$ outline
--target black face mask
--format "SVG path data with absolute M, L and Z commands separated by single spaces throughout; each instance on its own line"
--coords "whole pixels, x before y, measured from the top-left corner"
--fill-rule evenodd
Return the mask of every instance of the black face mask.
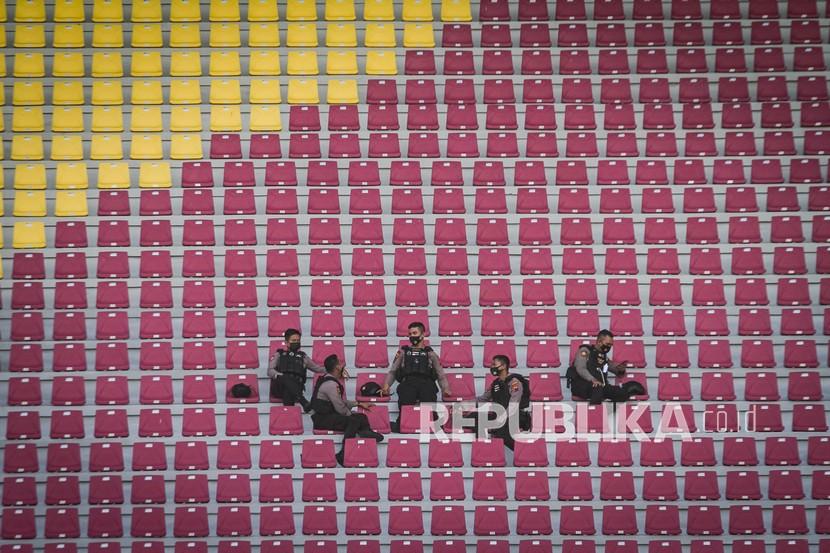
M 411 336 L 410 335 L 409 340 L 412 345 L 416 345 L 420 343 L 422 341 L 422 337 L 420 336 Z
M 293 343 L 289 344 L 289 351 L 293 352 L 297 352 L 301 349 L 301 345 L 298 341 L 298 343 Z
M 611 347 L 611 346 L 606 345 L 602 345 L 598 347 L 598 350 L 603 353 L 606 353 L 610 351 Z
M 491 367 L 490 370 L 491 375 L 495 376 L 499 376 L 500 370 L 500 368 Z

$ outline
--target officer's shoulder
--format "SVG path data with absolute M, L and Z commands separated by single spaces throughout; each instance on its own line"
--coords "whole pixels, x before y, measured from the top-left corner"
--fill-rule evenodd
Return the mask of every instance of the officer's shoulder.
M 430 347 L 432 346 L 426 346 L 422 349 L 426 352 L 429 353 L 434 352 L 433 348 Z
M 275 352 L 276 354 L 285 353 L 286 351 L 286 350 L 282 348 L 277 348 Z
M 590 346 L 586 345 L 583 345 L 579 347 L 578 351 L 581 356 L 586 357 L 590 354 Z

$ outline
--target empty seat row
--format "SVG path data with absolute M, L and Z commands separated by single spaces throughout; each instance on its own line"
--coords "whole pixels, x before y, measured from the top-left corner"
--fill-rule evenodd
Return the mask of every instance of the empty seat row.
M 244 14 L 248 21 L 277 21 L 280 17 L 280 10 L 287 21 L 316 21 L 320 11 L 326 21 L 352 21 L 357 19 L 356 5 L 352 0 L 328 0 L 319 3 L 300 0 L 288 0 L 282 10 L 275 4 L 266 1 L 242 2 L 235 0 L 213 0 L 208 3 L 207 20 L 217 22 L 227 22 L 240 21 Z M 147 1 L 137 5 L 126 4 L 127 14 L 121 0 L 111 1 L 97 0 L 92 5 L 91 20 L 95 22 L 120 22 L 128 19 L 133 22 L 193 22 L 202 20 L 204 12 L 200 3 L 187 0 L 173 0 L 165 10 L 159 0 Z M 362 16 L 366 21 L 390 21 L 396 19 L 396 10 L 403 21 L 432 21 L 436 12 L 442 21 L 468 21 L 472 20 L 470 2 L 463 0 L 449 0 L 434 3 L 438 10 L 434 10 L 432 2 L 417 0 L 405 0 L 397 11 L 392 0 L 374 0 L 363 5 Z M 14 3 L 13 20 L 18 23 L 51 21 L 60 22 L 81 22 L 85 20 L 87 11 L 83 3 L 69 2 L 48 8 L 43 0 L 19 0 Z M 6 5 L 4 5 L 0 21 L 7 21 Z
M 590 182 L 609 187 L 623 187 L 632 184 L 631 169 L 626 159 L 600 160 L 560 160 L 547 167 L 544 161 L 518 161 L 514 163 L 496 160 L 472 161 L 472 169 L 458 161 L 435 161 L 431 163 L 428 182 L 435 187 L 457 187 L 467 185 L 503 188 L 509 182 L 517 187 L 517 196 L 527 198 L 542 191 L 534 188 L 553 184 L 566 187 L 587 186 Z M 744 185 L 748 182 L 754 185 L 807 184 L 828 182 L 819 159 L 797 158 L 783 161 L 779 158 L 743 160 L 742 158 L 713 160 L 693 159 L 676 160 L 671 163 L 672 179 L 666 159 L 636 160 L 633 182 L 639 185 Z M 266 160 L 264 169 L 256 162 L 224 162 L 221 184 L 228 187 L 254 186 L 260 181 L 266 186 L 295 187 L 301 184 L 310 187 L 339 187 L 341 183 L 341 167 L 337 161 L 319 161 L 312 159 L 306 162 Z M 128 162 L 104 162 L 97 164 L 94 182 L 98 188 L 112 191 L 99 195 L 99 199 L 118 201 L 120 211 L 128 215 L 130 208 L 123 202 L 129 197 L 111 189 L 127 189 L 137 180 L 140 188 L 172 188 L 173 168 L 169 162 L 148 162 L 138 163 L 136 179 Z M 86 189 L 90 184 L 90 166 L 85 162 L 58 162 L 47 174 L 47 163 L 15 163 L 12 186 L 18 190 L 45 190 L 51 178 L 57 190 Z M 348 161 L 345 183 L 349 186 L 375 187 L 385 184 L 395 187 L 421 187 L 425 181 L 421 161 L 391 161 L 387 166 L 378 161 Z M 183 162 L 175 178 L 182 188 L 210 188 L 217 183 L 211 161 Z M 726 189 L 726 212 L 758 211 L 756 187 L 733 186 Z M 654 212 L 673 212 L 673 192 L 669 189 L 644 189 L 642 194 L 660 196 Z M 252 153 L 273 151 L 278 134 L 251 135 Z M 825 191 L 822 187 L 811 187 L 810 211 L 823 210 Z M 417 206 L 423 193 L 419 189 L 393 188 L 392 196 L 406 197 Z M 583 212 L 590 189 L 569 193 L 578 207 L 573 212 Z M 690 192 L 708 212 L 709 192 L 704 188 Z M 433 197 L 460 195 L 457 191 L 445 189 L 433 191 Z M 465 209 L 456 197 L 452 210 L 435 213 L 450 213 Z M 783 198 L 791 198 L 790 187 L 776 187 Z M 530 207 L 535 202 L 528 202 L 528 212 L 546 213 L 545 207 Z M 165 199 L 159 191 L 155 191 L 158 203 Z M 231 143 L 234 135 L 227 135 L 223 143 Z M 282 188 L 280 194 L 286 194 L 290 188 Z M 600 196 L 609 192 L 601 187 Z M 284 198 L 289 206 L 292 198 Z M 105 208 L 99 215 L 107 215 Z M 747 163 L 750 171 L 747 179 Z

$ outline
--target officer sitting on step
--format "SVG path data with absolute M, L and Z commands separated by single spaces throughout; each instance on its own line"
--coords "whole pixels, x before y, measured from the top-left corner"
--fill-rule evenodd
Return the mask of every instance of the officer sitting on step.
M 301 334 L 298 330 L 289 328 L 284 332 L 285 347 L 278 349 L 269 361 L 268 376 L 272 379 L 270 391 L 271 397 L 281 398 L 284 405 L 290 406 L 299 403 L 303 408 L 305 412 L 309 412 L 311 408 L 309 403 L 304 396 L 307 370 L 318 373 L 324 372 L 324 368 L 317 364 L 301 350 Z
M 491 374 L 497 377 L 492 381 L 488 390 L 482 395 L 478 397 L 478 402 L 491 402 L 501 405 L 508 413 L 508 417 L 518 417 L 518 428 L 525 430 L 530 430 L 530 415 L 527 411 L 530 404 L 530 389 L 527 379 L 522 375 L 509 372 L 510 366 L 510 359 L 504 355 L 497 355 L 492 358 L 490 369 Z M 510 432 L 509 418 L 502 426 L 490 432 L 493 437 L 502 439 L 506 447 L 513 450 L 514 446 L 514 440 Z
M 615 363 L 607 356 L 613 345 L 613 334 L 607 330 L 601 330 L 597 336 L 595 344 L 580 346 L 573 362 L 567 370 L 566 377 L 574 399 L 582 399 L 587 400 L 592 404 L 600 404 L 604 399 L 609 399 L 614 402 L 625 402 L 632 396 L 644 392 L 643 386 L 636 382 L 629 382 L 622 386 L 613 385 L 609 383 L 608 372 L 620 378 L 626 374 L 626 362 Z
M 311 399 L 311 406 L 314 411 L 312 418 L 314 429 L 342 431 L 344 436 L 344 441 L 355 436 L 374 439 L 379 442 L 383 440 L 383 435 L 373 431 L 370 426 L 367 416 L 362 413 L 353 413 L 351 409 L 358 406 L 369 411 L 373 406 L 369 403 L 346 400 L 344 396 L 344 390 L 341 380 L 349 377 L 344 366 L 336 355 L 332 354 L 327 357 L 324 362 L 326 374 L 318 379 L 314 387 Z M 336 458 L 341 467 L 344 463 L 344 450 L 342 446 L 340 452 L 336 453 Z
M 396 379 L 399 383 L 397 388 L 398 400 L 398 419 L 390 425 L 394 432 L 400 432 L 400 420 L 402 407 L 408 405 L 415 405 L 423 402 L 432 403 L 437 402 L 437 391 L 436 380 L 440 385 L 443 395 L 447 396 L 450 392 L 448 382 L 437 355 L 431 347 L 422 345 L 426 326 L 419 322 L 414 322 L 408 325 L 409 340 L 412 346 L 404 346 L 399 349 L 395 357 L 382 389 L 383 395 L 389 395 L 389 388 Z

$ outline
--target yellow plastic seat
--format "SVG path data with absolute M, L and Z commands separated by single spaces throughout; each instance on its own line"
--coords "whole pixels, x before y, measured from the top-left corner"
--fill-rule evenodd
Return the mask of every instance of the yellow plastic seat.
M 93 134 L 92 137 L 90 151 L 90 159 L 95 160 L 120 160 L 124 158 L 122 139 L 121 134 Z M 137 135 L 132 135 L 134 140 Z
M 469 0 L 441 0 L 441 20 L 444 22 L 468 22 L 472 21 L 472 14 Z
M 83 55 L 79 52 L 55 52 L 53 62 L 52 76 L 58 78 L 77 78 L 85 76 L 85 69 Z
M 288 84 L 287 100 L 289 104 L 319 104 L 318 84 L 316 79 L 289 79 Z
M 275 48 L 280 46 L 280 37 L 278 24 L 275 22 L 257 22 L 251 24 L 248 31 L 249 43 L 249 47 L 260 48 L 264 47 Z
M 44 56 L 42 53 L 26 52 L 17 52 L 14 57 L 13 66 L 14 64 L 13 75 L 16 78 L 40 78 L 45 77 L 45 69 Z
M 210 84 L 209 103 L 214 104 L 241 104 L 241 90 L 239 80 L 233 79 L 213 79 Z
M 326 46 L 331 47 L 335 47 L 352 48 L 357 47 L 357 35 L 354 23 L 331 23 L 327 25 L 326 34 Z
M 15 7 L 15 22 L 46 22 L 46 10 L 44 0 L 17 0 Z
M 42 48 L 46 46 L 45 27 L 43 24 L 31 23 L 15 25 L 14 47 L 19 48 Z
M 45 190 L 47 185 L 46 168 L 44 164 L 16 164 L 14 173 L 13 184 L 14 189 L 19 190 Z
M 29 133 L 42 132 L 45 130 L 44 116 L 42 107 L 38 106 L 22 106 L 18 107 L 14 107 L 12 117 L 12 132 L 25 132 Z
M 24 222 L 15 222 L 13 229 L 13 248 L 18 249 L 25 249 L 46 248 L 46 237 L 45 226 L 43 222 L 26 221 Z
M 161 56 L 161 52 L 157 51 L 138 51 L 132 53 L 131 60 L 130 75 L 133 77 L 161 77 L 163 73 Z
M 272 105 L 251 105 L 249 132 L 277 132 L 282 130 L 281 118 L 279 108 Z
M 31 134 L 23 135 L 17 134 L 12 137 L 11 159 L 21 161 L 38 161 L 44 159 L 44 155 L 42 135 L 38 134 Z
M 94 0 L 93 5 L 92 21 L 97 23 L 102 22 L 123 22 L 123 9 L 121 0 Z
M 315 23 L 290 23 L 287 25 L 286 44 L 289 47 L 318 47 L 317 30 Z
M 433 21 L 432 7 L 431 0 L 403 0 L 402 15 L 403 21 Z
M 210 132 L 241 132 L 242 128 L 242 121 L 240 107 L 235 105 L 217 105 L 211 106 L 210 117 Z
M 5 3 L 0 3 L 0 22 L 6 22 L 7 20 L 7 12 Z
M 347 80 L 332 80 L 328 81 L 327 98 L 327 104 L 356 104 L 359 102 L 357 81 L 352 78 Z
M 255 50 L 250 53 L 249 64 L 249 74 L 252 76 L 275 76 L 281 74 L 280 61 L 278 52 L 270 50 Z
M 83 85 L 81 81 L 76 80 L 72 81 L 56 81 L 53 85 L 53 105 L 81 105 L 85 104 Z
M 248 21 L 252 22 L 273 21 L 277 21 L 279 18 L 277 3 L 272 0 L 250 0 L 248 3 Z
M 254 104 L 277 104 L 281 103 L 281 95 L 280 84 L 277 79 L 253 79 L 250 81 L 249 94 L 249 103 Z M 289 85 L 290 88 L 290 80 Z
M 358 73 L 358 68 L 356 52 L 353 50 L 334 50 L 329 52 L 327 56 L 326 73 L 330 75 L 354 75 Z
M 157 106 L 140 106 L 132 108 L 130 127 L 131 132 L 162 132 L 164 128 L 161 108 Z
M 135 23 L 154 23 L 162 21 L 162 9 L 160 0 L 135 0 L 131 5 L 131 20 Z
M 93 25 L 92 46 L 95 48 L 121 48 L 124 46 L 123 35 L 123 25 L 114 23 L 101 23 Z
M 233 50 L 231 51 L 211 51 L 209 61 L 209 74 L 212 76 L 237 76 L 241 75 L 241 65 L 238 51 Z
M 239 23 L 210 23 L 209 43 L 210 47 L 229 48 L 241 47 L 241 37 Z
M 129 165 L 124 162 L 105 162 L 98 165 L 97 182 L 98 189 L 125 189 L 130 187 L 130 174 Z
M 316 0 L 287 0 L 286 17 L 287 21 L 317 21 Z
M 170 150 L 170 159 L 178 160 L 197 159 L 203 158 L 201 138 L 199 134 L 176 133 L 172 135 Z
M 364 45 L 371 48 L 392 48 L 397 46 L 394 25 L 390 23 L 370 23 L 366 25 Z
M 84 159 L 84 155 L 82 137 L 77 134 L 69 135 L 65 133 L 60 135 L 52 135 L 50 160 L 58 161 L 79 161 Z
M 123 117 L 123 109 L 119 106 L 95 106 L 92 111 L 92 132 L 119 133 L 124 132 Z
M 7 75 L 6 57 L 1 51 L 0 53 L 0 77 L 6 77 Z
M 55 0 L 54 5 L 54 11 L 53 20 L 57 23 L 82 22 L 85 20 L 84 5 L 84 0 Z
M 85 45 L 84 38 L 83 25 L 71 23 L 55 24 L 53 35 L 53 47 L 58 48 L 81 48 Z
M 202 130 L 202 122 L 200 110 L 198 106 L 173 106 L 171 110 L 170 125 L 170 130 L 174 132 L 198 132 Z
M 209 19 L 213 22 L 236 22 L 240 21 L 240 10 L 238 0 L 210 0 Z
M 395 21 L 393 0 L 365 0 L 364 7 L 364 19 L 368 21 Z
M 157 160 L 163 158 L 163 148 L 161 134 L 133 134 L 130 149 L 130 158 L 136 160 Z
M 161 48 L 163 44 L 162 27 L 160 23 L 143 23 L 141 24 L 133 24 L 132 29 L 131 46 L 134 48 Z
M 201 13 L 199 0 L 172 0 L 170 10 L 170 22 L 197 22 L 201 20 Z
M 88 172 L 86 163 L 82 162 L 78 163 L 74 162 L 62 162 L 57 164 L 55 177 L 56 189 L 62 190 L 77 189 L 87 189 L 89 184 L 88 177 Z
M 169 38 L 171 48 L 196 48 L 201 47 L 201 42 L 200 27 L 198 23 L 172 23 Z
M 175 79 L 171 80 L 170 91 L 170 96 L 169 103 L 174 105 L 187 104 L 197 104 L 201 103 L 201 92 L 198 80 L 193 80 Z
M 52 119 L 52 132 L 56 133 L 75 132 L 84 132 L 85 126 L 83 112 L 83 108 L 76 106 L 57 106 L 53 108 Z
M 139 188 L 172 188 L 172 176 L 170 164 L 166 162 L 153 161 L 153 162 L 144 161 L 139 164 Z
M 404 23 L 403 44 L 405 48 L 418 48 L 429 49 L 435 47 L 435 41 L 431 24 L 415 23 Z
M 6 31 L 5 26 L 0 26 L 0 48 L 4 48 L 7 46 Z
M 297 51 L 289 51 L 287 58 L 287 75 L 318 75 L 319 71 L 316 52 L 309 50 L 299 50 Z
M 25 190 L 20 191 L 16 191 L 14 195 L 13 210 L 14 217 L 44 217 L 47 213 L 45 191 Z
M 123 105 L 123 94 L 121 81 L 113 80 L 94 80 L 92 86 L 92 94 L 91 105 Z
M 45 104 L 44 90 L 42 81 L 14 81 L 13 86 L 12 104 L 16 106 L 37 106 Z
M 159 105 L 163 104 L 162 84 L 160 80 L 137 80 L 132 82 L 131 99 L 132 105 Z
M 55 216 L 60 217 L 85 217 L 88 215 L 87 196 L 85 190 L 60 190 L 56 192 L 55 205 Z
M 120 52 L 108 52 L 94 52 L 92 58 L 92 76 L 95 78 L 118 78 L 123 77 L 123 64 L 122 57 Z
M 186 51 L 178 51 L 171 54 L 170 73 L 170 77 L 189 77 L 202 76 L 200 55 L 198 52 Z
M 354 21 L 356 17 L 355 9 L 353 0 L 326 0 L 325 9 L 325 19 L 328 21 Z
M 394 50 L 369 50 L 367 54 L 365 72 L 368 75 L 397 75 L 397 58 Z

